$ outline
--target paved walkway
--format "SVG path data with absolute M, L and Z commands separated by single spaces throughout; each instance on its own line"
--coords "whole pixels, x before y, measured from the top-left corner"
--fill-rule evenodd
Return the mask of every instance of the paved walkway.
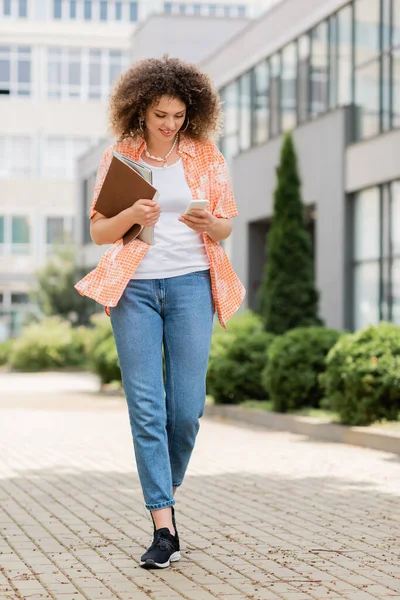
M 138 568 L 138 558 L 150 541 L 151 523 L 145 517 L 134 460 L 125 404 L 118 398 L 100 398 L 95 395 L 96 382 L 89 377 L 39 376 L 1 376 L 0 384 L 0 599 L 119 600 L 288 600 L 331 599 L 362 600 L 400 598 L 400 458 L 361 448 L 314 442 L 300 436 L 204 420 L 187 478 L 177 497 L 177 520 L 184 546 L 182 561 L 166 571 L 148 572 Z

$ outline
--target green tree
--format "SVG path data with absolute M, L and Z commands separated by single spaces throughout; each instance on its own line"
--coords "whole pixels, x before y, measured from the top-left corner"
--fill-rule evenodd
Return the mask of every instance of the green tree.
M 36 284 L 31 295 L 32 300 L 38 307 L 40 312 L 47 317 L 56 315 L 69 320 L 75 325 L 87 325 L 91 316 L 96 312 L 96 302 L 80 295 L 74 288 L 75 283 L 87 272 L 78 266 L 76 252 L 71 245 L 67 244 L 57 247 L 53 256 L 49 258 L 45 266 L 36 272 Z
M 274 197 L 274 215 L 267 239 L 266 250 L 267 259 L 264 277 L 259 296 L 259 311 L 263 319 L 266 330 L 279 335 L 290 329 L 321 324 L 318 314 L 318 294 L 314 285 L 312 246 L 310 236 L 306 227 L 304 207 L 301 198 L 301 184 L 298 171 L 296 154 L 291 134 L 286 134 L 281 151 L 280 165 L 277 170 L 277 184 Z

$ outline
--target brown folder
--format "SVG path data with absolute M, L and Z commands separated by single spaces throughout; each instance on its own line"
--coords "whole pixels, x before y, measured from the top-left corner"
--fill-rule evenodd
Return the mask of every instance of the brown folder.
M 95 210 L 108 218 L 114 217 L 122 211 L 130 207 L 139 199 L 146 199 L 158 201 L 159 195 L 157 191 L 145 177 L 151 179 L 151 170 L 148 168 L 114 151 L 110 166 L 95 205 Z M 137 237 L 150 244 L 154 244 L 153 239 L 154 227 L 143 227 L 137 223 L 124 234 L 123 239 L 124 245 Z

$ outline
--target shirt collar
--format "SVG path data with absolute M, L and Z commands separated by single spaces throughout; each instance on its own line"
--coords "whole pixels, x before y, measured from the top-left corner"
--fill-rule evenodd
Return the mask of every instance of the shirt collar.
M 178 154 L 187 154 L 193 158 L 195 155 L 195 148 L 196 142 L 192 139 L 186 136 L 181 135 L 180 138 L 178 150 Z M 132 148 L 135 153 L 140 156 L 145 149 L 147 149 L 147 145 L 144 138 L 139 138 L 135 140 L 131 140 Z

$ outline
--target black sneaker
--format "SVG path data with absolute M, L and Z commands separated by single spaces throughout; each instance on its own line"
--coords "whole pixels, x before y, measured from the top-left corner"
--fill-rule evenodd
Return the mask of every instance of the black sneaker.
M 175 562 L 181 559 L 179 541 L 178 537 L 171 534 L 168 528 L 162 528 L 155 531 L 154 536 L 154 540 L 151 546 L 141 558 L 140 566 L 147 569 L 165 568 L 169 567 L 171 562 Z

